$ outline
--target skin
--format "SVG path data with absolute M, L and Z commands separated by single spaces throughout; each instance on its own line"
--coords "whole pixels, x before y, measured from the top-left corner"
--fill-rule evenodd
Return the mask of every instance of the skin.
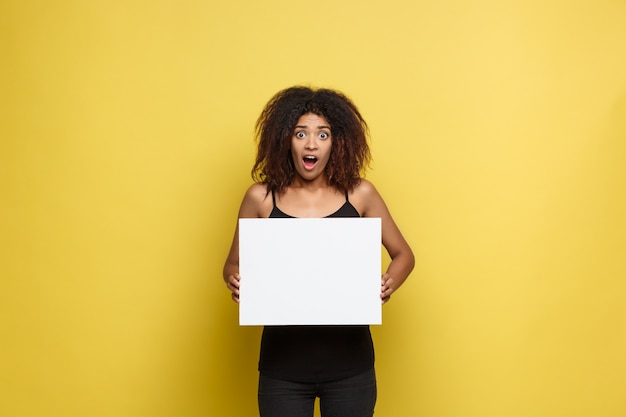
M 299 118 L 291 140 L 291 155 L 294 161 L 295 176 L 291 184 L 280 194 L 276 194 L 276 205 L 284 212 L 294 217 L 309 218 L 321 218 L 333 213 L 345 203 L 345 193 L 330 186 L 324 169 L 329 159 L 332 148 L 332 135 L 330 127 L 325 118 L 308 112 Z M 391 261 L 381 280 L 381 300 L 384 304 L 404 282 L 414 267 L 414 256 L 409 246 L 396 225 L 384 201 L 373 185 L 363 178 L 349 195 L 349 200 L 362 217 L 380 217 L 382 224 L 382 244 L 390 255 Z M 245 194 L 238 214 L 238 218 L 268 218 L 273 208 L 272 198 L 268 193 L 265 185 L 256 183 L 251 186 Z M 234 302 L 239 302 L 239 244 L 237 227 L 223 270 L 223 278 Z M 317 158 L 315 163 L 305 162 L 304 156 L 313 156 Z

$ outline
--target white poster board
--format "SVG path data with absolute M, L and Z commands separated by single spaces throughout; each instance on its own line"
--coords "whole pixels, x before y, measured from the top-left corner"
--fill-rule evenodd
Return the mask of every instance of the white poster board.
M 382 324 L 381 293 L 381 218 L 272 218 L 268 219 L 239 219 L 240 277 L 240 296 L 239 313 L 240 325 L 339 325 Z

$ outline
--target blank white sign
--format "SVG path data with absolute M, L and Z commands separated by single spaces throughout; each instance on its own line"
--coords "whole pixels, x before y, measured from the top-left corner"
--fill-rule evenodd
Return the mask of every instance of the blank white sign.
M 239 315 L 240 325 L 339 325 L 382 324 L 381 293 L 381 218 L 264 218 L 264 219 L 239 219 L 240 280 L 240 294 Z

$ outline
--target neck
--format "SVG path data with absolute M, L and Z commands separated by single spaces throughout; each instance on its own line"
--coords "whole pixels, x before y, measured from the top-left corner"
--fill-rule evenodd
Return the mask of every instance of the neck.
M 291 187 L 305 189 L 309 191 L 315 191 L 321 189 L 330 187 L 329 181 L 325 176 L 321 176 L 316 178 L 312 180 L 307 180 L 301 177 L 296 176 L 290 185 Z

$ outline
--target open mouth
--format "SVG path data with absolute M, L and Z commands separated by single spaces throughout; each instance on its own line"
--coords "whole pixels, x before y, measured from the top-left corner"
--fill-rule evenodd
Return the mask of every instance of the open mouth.
M 314 168 L 318 160 L 316 157 L 312 156 L 305 156 L 304 158 L 303 156 L 303 161 L 304 167 L 308 170 L 310 170 Z

